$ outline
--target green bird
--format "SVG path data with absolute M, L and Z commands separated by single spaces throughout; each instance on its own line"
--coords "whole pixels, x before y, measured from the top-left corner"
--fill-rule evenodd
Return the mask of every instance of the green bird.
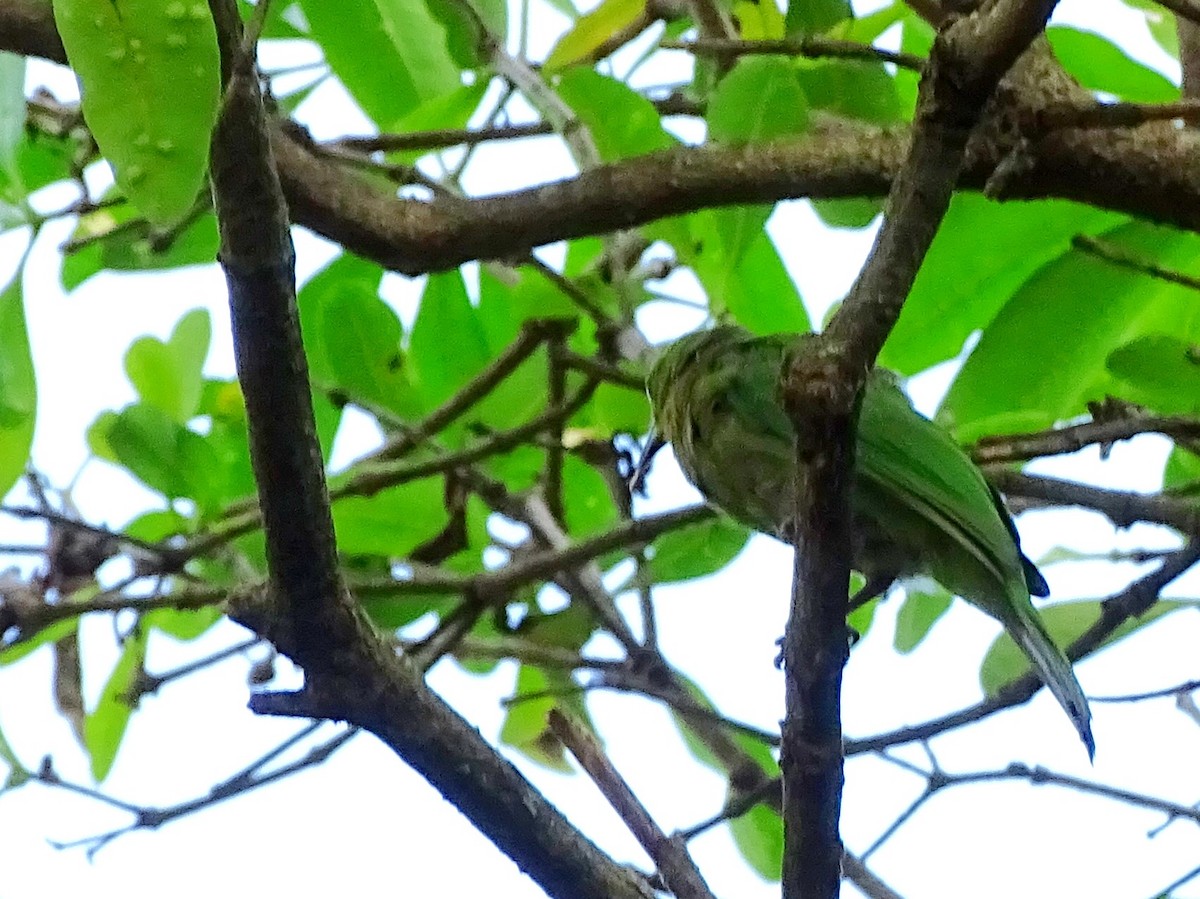
M 1043 576 L 1019 548 L 1019 536 L 1003 502 L 962 448 L 944 430 L 915 411 L 890 372 L 877 369 L 870 374 L 863 393 L 851 500 L 854 532 L 853 566 L 867 578 L 866 596 L 878 595 L 897 579 L 924 573 L 998 620 L 1027 655 L 1076 728 L 1091 757 L 1095 752 L 1087 700 L 1064 653 L 1055 645 L 1031 603 L 1030 595 L 1045 596 L 1049 591 Z M 796 345 L 795 335 L 755 336 L 738 327 L 722 326 L 685 336 L 662 350 L 646 379 L 655 428 L 639 467 L 643 474 L 654 452 L 669 441 L 686 476 L 713 504 L 750 528 L 787 540 L 791 531 L 796 475 L 793 428 L 778 392 L 781 373 Z

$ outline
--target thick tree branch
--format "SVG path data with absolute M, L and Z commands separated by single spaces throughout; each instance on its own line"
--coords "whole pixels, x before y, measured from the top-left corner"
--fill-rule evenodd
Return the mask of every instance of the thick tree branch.
M 245 396 L 251 456 L 264 523 L 268 569 L 284 615 L 294 629 L 293 646 L 298 662 L 308 670 L 332 663 L 332 649 L 344 642 L 346 625 L 337 611 L 337 597 L 345 592 L 339 574 L 333 527 L 312 408 L 307 368 L 295 300 L 294 254 L 286 205 L 275 170 L 252 51 L 232 49 L 222 57 L 229 74 L 222 111 L 213 135 L 211 158 L 212 191 L 220 230 L 219 258 L 228 284 L 237 372 Z M 232 15 L 225 3 L 216 2 L 213 11 Z
M 411 274 L 452 268 L 474 258 L 520 258 L 532 248 L 561 239 L 603 233 L 702 208 L 806 197 L 813 199 L 885 195 L 905 156 L 910 139 L 907 130 L 858 127 L 819 128 L 799 141 L 740 148 L 680 148 L 586 171 L 576 177 L 502 195 L 469 200 L 440 199 L 429 203 L 390 196 L 321 154 L 301 128 L 273 119 L 271 135 L 281 181 L 293 220 L 388 268 Z M 1006 199 L 1065 198 L 1192 230 L 1200 230 L 1200 133 L 1163 122 L 1130 129 L 1054 128 L 1039 134 L 1020 173 L 1002 183 Z M 1036 124 L 1045 112 L 1064 107 L 1088 108 L 1095 101 L 1063 72 L 1044 45 L 1038 45 L 1014 70 L 985 127 L 975 133 L 958 187 L 982 190 L 1002 161 L 1010 156 L 1023 134 L 1013 123 Z M 48 4 L 35 0 L 0 0 L 0 49 L 65 62 Z
M 797 433 L 797 470 L 803 473 L 797 488 L 793 597 L 783 650 L 786 673 L 782 755 L 785 841 L 783 883 L 784 899 L 819 899 L 837 895 L 842 853 L 839 824 L 843 768 L 840 704 L 841 676 L 848 651 L 845 630 L 851 539 L 849 504 L 858 398 L 867 374 L 895 322 L 957 185 L 968 142 L 1001 78 L 1042 30 L 1055 5 L 1054 0 L 1014 0 L 992 4 L 968 17 L 949 21 L 935 41 L 921 84 L 910 149 L 890 191 L 882 225 L 868 262 L 823 336 L 801 343 L 784 377 L 783 396 Z
M 253 461 L 264 518 L 271 585 L 266 592 L 249 591 L 231 599 L 231 615 L 277 645 L 305 669 L 306 685 L 300 694 L 257 694 L 250 704 L 256 711 L 345 720 L 371 730 L 421 773 L 552 896 L 643 897 L 648 890 L 593 846 L 470 727 L 426 687 L 418 672 L 381 640 L 341 580 L 295 302 L 293 260 L 287 211 L 276 173 L 251 50 L 238 47 L 236 9 L 231 0 L 213 0 L 214 16 L 222 28 L 228 86 L 212 145 L 212 184 L 221 233 L 220 257 L 229 284 L 237 367 L 245 396 Z

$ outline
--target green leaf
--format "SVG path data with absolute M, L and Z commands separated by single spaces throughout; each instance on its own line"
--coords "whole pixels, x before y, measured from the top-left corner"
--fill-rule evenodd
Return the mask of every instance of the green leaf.
M 574 25 L 559 38 L 544 63 L 544 71 L 551 73 L 591 59 L 592 54 L 612 38 L 642 18 L 646 10 L 644 0 L 603 0 L 593 10 L 577 19 Z
M 729 821 L 729 829 L 734 841 L 746 862 L 763 878 L 769 881 L 777 881 L 781 878 L 783 849 L 783 824 L 780 816 L 772 807 L 759 802 L 746 813 Z
M 1193 414 L 1200 410 L 1200 347 L 1165 334 L 1157 334 L 1137 338 L 1114 350 L 1107 358 L 1108 370 L 1130 387 L 1125 393 L 1128 398 L 1166 414 Z
M 127 271 L 153 271 L 208 264 L 215 260 L 219 241 L 215 215 L 208 211 L 178 231 L 171 231 L 169 242 L 164 243 L 163 234 L 148 222 L 137 217 L 137 211 L 129 203 L 98 209 L 81 216 L 72 236 L 73 241 L 86 240 L 86 245 L 63 255 L 61 279 L 65 290 L 72 291 L 93 275 L 104 270 Z
M 1168 12 L 1166 8 L 1153 0 L 1123 0 L 1126 6 L 1137 10 L 1144 15 L 1147 28 L 1155 40 L 1169 56 L 1177 58 L 1180 50 L 1175 15 Z
M 297 303 L 306 356 L 313 381 L 329 387 L 334 376 L 330 352 L 325 345 L 325 331 L 335 317 L 326 315 L 326 308 L 344 294 L 353 294 L 358 304 L 369 305 L 378 298 L 379 287 L 383 272 L 379 266 L 348 253 L 342 253 L 307 281 L 297 292 Z M 396 339 L 392 349 L 399 343 L 399 328 L 391 322 L 398 321 L 393 313 L 385 328 Z
M 842 117 L 856 119 L 876 124 L 892 124 L 903 119 L 903 109 L 893 76 L 888 73 L 882 63 L 847 60 L 810 60 L 795 68 L 795 76 L 811 108 L 824 110 Z
M 764 142 L 801 133 L 808 128 L 808 104 L 791 61 L 781 57 L 751 56 L 742 58 L 717 86 L 707 111 L 710 138 L 716 142 L 733 145 Z M 742 260 L 748 247 L 762 233 L 773 207 L 768 204 L 716 209 L 711 213 L 724 247 L 726 265 L 735 266 Z
M 179 424 L 155 407 L 144 404 L 132 404 L 113 417 L 104 417 L 102 439 L 112 453 L 112 459 L 123 465 L 148 486 L 170 498 L 191 498 L 201 507 L 206 507 L 218 496 L 223 485 L 213 482 L 212 473 L 217 467 L 217 457 L 204 438 Z
M 1015 428 L 1035 430 L 1083 413 L 1088 401 L 1123 393 L 1121 382 L 1112 377 L 1106 365 L 1111 351 L 1145 335 L 1168 333 L 1183 341 L 1200 341 L 1200 326 L 1194 291 L 1117 266 L 1081 251 L 1071 251 L 1045 265 L 1022 285 L 990 324 L 951 387 L 938 418 L 956 429 L 958 438 L 968 443 L 986 433 L 1001 433 Z M 1200 248 L 1196 235 L 1135 221 L 1105 235 L 1105 239 L 1129 253 L 1168 268 L 1184 270 L 1193 265 Z
M 215 28 L 207 5 L 193 0 L 125 0 L 119 4 L 106 0 L 53 0 L 54 17 L 70 63 L 81 81 L 82 112 L 99 148 L 112 165 L 117 183 L 150 221 L 163 226 L 177 222 L 193 208 L 205 178 L 211 132 L 216 119 L 220 92 L 220 67 Z
M 718 142 L 733 145 L 765 142 L 777 138 L 802 133 L 808 126 L 808 103 L 793 64 L 787 58 L 768 56 L 748 56 L 740 59 L 735 66 L 722 80 L 711 98 L 706 115 L 710 138 Z
M 443 478 L 439 476 L 419 479 L 390 489 L 371 498 L 349 497 L 333 504 L 333 514 L 339 549 L 344 554 L 382 555 L 391 558 L 403 558 L 419 545 L 440 532 L 448 520 L 443 500 Z
M 1200 456 L 1177 446 L 1172 449 L 1165 467 L 1163 479 L 1163 490 L 1168 491 L 1180 491 L 1187 495 L 1195 495 L 1200 489 Z
M 84 726 L 84 743 L 90 757 L 92 778 L 98 783 L 102 782 L 110 772 L 134 708 L 130 702 L 129 693 L 141 672 L 145 657 L 146 636 L 143 630 L 125 641 L 121 654 L 104 687 L 95 709 L 88 713 Z
M 505 0 L 426 0 L 430 12 L 445 30 L 447 46 L 451 57 L 456 65 L 464 69 L 471 69 L 486 63 L 488 59 L 484 50 L 486 33 L 502 41 L 507 32 L 507 8 Z M 480 85 L 486 84 L 486 79 L 480 79 Z
M 471 305 L 461 273 L 456 271 L 429 276 L 411 336 L 409 358 L 412 364 L 414 381 L 418 386 L 427 411 L 444 402 L 484 367 L 491 357 L 487 339 L 476 311 Z M 453 335 L 453 342 L 447 342 L 447 335 Z
M 762 3 L 757 0 L 733 0 L 731 12 L 731 17 L 737 28 L 739 37 L 744 40 L 778 40 L 785 38 L 785 18 L 775 3 Z
M 644 395 L 604 381 L 597 389 L 590 404 L 591 421 L 598 432 L 596 436 L 607 437 L 617 433 L 644 434 L 649 424 L 650 413 L 649 406 Z
M 688 580 L 710 574 L 730 563 L 743 549 L 750 535 L 748 530 L 725 516 L 720 516 L 695 525 L 666 533 L 657 538 L 652 545 L 653 555 L 641 569 L 637 581 L 639 585 L 661 584 Z
M 139 515 L 122 529 L 122 533 L 132 538 L 152 543 L 162 541 L 174 535 L 186 533 L 189 526 L 187 520 L 173 510 L 154 510 Z
M 0 51 L 0 167 L 12 176 L 17 173 L 17 154 L 25 136 L 26 104 L 24 87 L 26 66 L 24 57 L 5 51 Z
M 1007 633 L 1002 633 L 993 643 L 985 655 L 980 670 L 980 683 L 986 695 L 994 696 L 1005 686 L 1031 670 L 1029 659 Z M 1039 614 L 1051 636 L 1060 647 L 1067 647 L 1099 620 L 1103 612 L 1104 601 L 1087 600 L 1061 603 L 1039 609 Z M 1104 640 L 1100 647 L 1111 646 L 1165 615 L 1183 609 L 1196 608 L 1199 604 L 1193 601 L 1159 599 L 1146 613 L 1138 618 L 1126 621 Z
M 907 589 L 904 602 L 897 615 L 894 639 L 894 648 L 899 652 L 907 654 L 914 650 L 926 637 L 934 625 L 950 607 L 953 598 L 946 590 L 938 588 L 931 592 Z
M 0 649 L 0 667 L 9 665 L 26 657 L 43 646 L 54 643 L 58 640 L 74 633 L 78 626 L 78 618 L 74 617 L 61 620 L 39 631 L 29 638 L 20 640 Z
M 25 316 L 22 282 L 24 258 L 11 282 L 0 294 L 0 498 L 5 495 L 21 475 L 28 461 L 33 437 L 37 407 L 36 383 Z
M 399 120 L 394 127 L 394 131 L 399 134 L 414 132 L 461 129 L 466 127 L 486 93 L 489 82 L 484 78 L 473 84 L 466 85 L 422 103 Z M 390 152 L 385 155 L 389 162 L 413 162 L 430 153 L 428 149 Z
M 677 141 L 663 129 L 659 114 L 651 102 L 621 82 L 601 75 L 589 68 L 573 68 L 560 77 L 556 91 L 587 127 L 595 142 L 603 162 L 611 162 L 669 148 Z
M 515 339 L 523 322 L 529 319 L 558 317 L 568 319 L 578 317 L 578 310 L 563 292 L 539 274 L 526 271 L 499 270 L 485 264 L 480 270 L 480 297 L 477 309 L 478 320 L 492 355 L 497 355 Z
M 849 0 L 788 0 L 786 16 L 786 32 L 788 36 L 807 36 L 821 33 L 838 23 L 853 16 Z M 772 879 L 777 879 L 779 875 L 777 870 Z
M 900 51 L 928 59 L 936 33 L 931 25 L 910 10 L 906 10 L 906 14 L 902 18 L 901 44 Z M 916 103 L 921 74 L 904 68 L 896 71 L 895 84 L 898 97 L 907 117 L 911 119 Z
M 299 0 L 315 38 L 331 67 L 368 116 L 383 130 L 391 130 L 393 124 L 422 103 L 461 87 L 459 71 L 448 50 L 445 30 L 422 0 Z
M 180 319 L 168 340 L 164 342 L 150 336 L 140 338 L 131 345 L 125 356 L 125 370 L 143 402 L 156 407 L 180 424 L 184 424 L 197 413 L 203 387 L 202 367 L 207 356 L 211 334 L 211 327 L 207 309 L 195 309 Z
M 875 614 L 883 597 L 877 597 L 860 606 L 847 616 L 847 627 L 860 638 L 865 637 L 874 621 Z M 852 572 L 849 595 L 853 596 L 866 582 L 858 572 Z
M 904 109 L 895 79 L 881 64 L 846 60 L 814 60 L 797 66 L 796 76 L 812 108 L 824 110 L 840 117 L 856 119 L 876 124 L 891 124 L 904 119 Z M 882 211 L 882 200 L 867 198 L 843 198 L 812 201 L 813 208 L 825 223 L 833 227 L 862 228 L 871 224 Z
M 782 830 L 778 815 L 768 807 L 760 803 L 744 815 L 729 822 L 731 834 L 747 862 L 764 878 L 778 880 L 781 870 Z M 698 762 L 713 770 L 728 774 L 717 758 L 677 711 L 672 710 L 672 718 L 688 750 Z M 779 767 L 767 745 L 747 734 L 730 732 L 740 749 L 756 763 L 768 778 L 779 777 Z M 686 677 L 680 676 L 684 689 L 700 707 L 716 712 L 715 707 L 700 688 Z
M 563 499 L 565 523 L 569 533 L 578 537 L 585 537 L 605 531 L 616 522 L 618 515 L 608 484 L 598 471 L 574 455 L 567 455 L 564 460 L 563 471 Z
M 415 417 L 420 412 L 420 403 L 406 366 L 406 359 L 400 347 L 401 325 L 395 311 L 377 295 L 379 268 L 371 266 L 375 273 L 375 282 L 357 272 L 346 278 L 340 276 L 348 269 L 357 269 L 361 263 L 338 260 L 302 291 L 301 318 L 306 347 L 312 366 L 314 386 L 340 389 L 352 399 L 381 406 L 403 417 Z
M 457 596 L 433 591 L 427 593 L 419 593 L 407 592 L 403 595 L 387 597 L 379 596 L 364 597 L 361 601 L 364 609 L 376 627 L 389 632 L 393 632 L 408 625 L 431 612 L 440 616 L 452 609 L 457 601 Z
M 828 29 L 828 36 L 866 44 L 872 44 L 893 26 L 905 21 L 906 17 L 912 14 L 904 2 L 895 1 L 869 14 L 856 18 L 845 18 Z
M 1180 95 L 1179 87 L 1159 73 L 1134 61 L 1118 46 L 1098 34 L 1062 26 L 1051 26 L 1046 29 L 1046 35 L 1059 62 L 1081 85 L 1089 90 L 1103 92 L 1128 102 L 1158 103 L 1176 101 Z
M 249 439 L 243 399 L 237 380 L 216 380 L 206 379 L 203 384 L 203 393 L 198 413 L 209 417 L 209 428 L 205 439 L 216 459 L 216 466 L 211 476 L 212 483 L 220 488 L 213 496 L 214 505 L 219 505 L 235 499 L 255 496 L 256 485 L 249 452 Z M 324 459 L 328 456 L 341 411 L 321 395 L 315 395 L 313 399 L 318 438 Z
M 537 696 L 547 692 L 577 691 L 578 687 L 569 676 L 524 664 L 519 667 L 514 695 L 516 699 L 509 707 L 500 734 L 500 742 L 515 748 L 529 758 L 550 769 L 566 773 L 572 770 L 561 744 L 549 729 L 548 713 L 559 704 L 560 699 L 554 696 Z M 538 698 L 522 699 L 524 695 Z
M 883 210 L 883 201 L 858 198 L 830 199 L 813 200 L 812 205 L 814 210 L 825 224 L 831 227 L 850 229 L 861 229 L 870 225 Z
M 215 606 L 200 609 L 188 610 L 163 608 L 147 613 L 143 620 L 143 626 L 154 629 L 182 642 L 189 642 L 198 638 L 204 634 L 223 617 L 221 610 Z
M 671 713 L 673 721 L 689 753 L 701 764 L 713 770 L 728 773 L 717 757 L 697 735 L 682 715 L 672 707 Z M 745 732 L 731 731 L 731 736 L 743 753 L 755 761 L 768 777 L 778 776 L 779 768 L 768 745 Z M 719 711 L 700 687 L 684 675 L 677 672 L 677 677 L 687 695 L 691 697 L 698 707 L 719 715 Z
M 1079 233 L 1095 235 L 1126 220 L 1121 216 L 1062 201 L 996 203 L 973 194 L 956 194 L 907 299 L 901 315 L 879 358 L 880 364 L 906 374 L 913 374 L 957 355 L 972 332 L 987 325 L 1023 283 L 1047 263 L 1070 255 L 1071 239 Z
M 9 769 L 4 784 L 0 786 L 0 795 L 10 790 L 21 786 L 33 777 L 33 773 L 20 762 L 1 730 L 0 732 L 0 759 Z
M 27 197 L 40 188 L 70 176 L 71 146 L 69 141 L 50 138 L 34 133 L 25 133 L 23 138 L 15 147 L 12 167 L 0 165 L 0 231 L 26 224 L 28 219 L 26 204 Z
M 726 311 L 740 324 L 755 333 L 804 332 L 810 330 L 810 324 L 800 296 L 769 234 L 764 229 L 750 242 L 742 259 L 735 265 L 726 265 L 724 250 L 710 230 L 706 244 L 703 238 L 696 242 L 703 247 L 691 264 L 708 293 L 714 314 Z
M 294 3 L 270 4 L 261 38 L 307 39 L 309 35 L 303 17 Z M 243 20 L 247 20 L 256 12 L 256 5 L 248 0 L 237 0 Z

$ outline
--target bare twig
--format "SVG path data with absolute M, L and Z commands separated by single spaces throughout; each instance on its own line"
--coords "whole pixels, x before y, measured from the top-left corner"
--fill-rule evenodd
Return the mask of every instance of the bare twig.
M 0 505 L 0 513 L 24 520 L 43 520 L 56 527 L 84 532 L 103 541 L 108 541 L 117 546 L 124 544 L 136 547 L 152 557 L 165 560 L 175 561 L 176 550 L 157 543 L 148 542 L 99 525 L 90 524 L 70 515 L 57 512 L 51 509 L 9 505 Z
M 900 895 L 893 890 L 868 868 L 862 859 L 846 851 L 842 859 L 842 867 L 843 877 L 851 882 L 870 899 L 903 899 Z
M 1176 440 L 1200 440 L 1200 419 L 1171 416 L 1146 416 L 1114 420 L 1095 421 L 1037 432 L 983 438 L 967 449 L 978 465 L 985 465 L 1021 461 L 1047 456 L 1072 453 L 1094 444 L 1103 446 L 1149 433 L 1160 434 Z
M 1105 642 L 1120 625 L 1150 608 L 1162 589 L 1189 569 L 1200 559 L 1200 541 L 1193 541 L 1164 560 L 1158 568 L 1133 583 L 1104 602 L 1099 620 L 1065 650 L 1069 658 L 1075 661 L 1094 651 Z M 877 751 L 905 743 L 927 741 L 937 735 L 977 721 L 997 712 L 1027 702 L 1043 684 L 1034 672 L 1029 672 L 1001 688 L 997 693 L 981 702 L 960 711 L 916 725 L 862 739 L 847 740 L 845 746 L 846 756 Z
M 1195 503 L 1162 495 L 1150 495 L 1126 491 L 1111 490 L 1053 478 L 1023 474 L 1001 466 L 988 466 L 985 471 L 988 478 L 1001 492 L 1026 499 L 1033 499 L 1058 506 L 1078 506 L 1095 510 L 1106 516 L 1118 527 L 1127 527 L 1137 522 L 1149 522 L 1167 525 L 1189 535 L 1200 535 L 1200 508 Z
M 127 697 L 132 705 L 142 696 L 155 693 L 164 685 L 170 682 L 190 675 L 232 657 L 242 654 L 262 642 L 259 638 L 255 636 L 230 646 L 204 657 L 157 674 L 152 674 L 143 670 L 137 678 Z
M 117 800 L 93 789 L 62 780 L 53 770 L 48 759 L 36 776 L 39 782 L 94 799 L 134 815 L 134 822 L 108 832 L 73 841 L 52 843 L 56 848 L 63 849 L 85 846 L 89 858 L 118 837 L 140 829 L 156 829 L 166 824 L 267 785 L 324 762 L 360 731 L 356 728 L 349 728 L 326 742 L 310 749 L 301 759 L 265 773 L 258 773 L 260 769 L 315 732 L 323 722 L 317 722 L 307 726 L 231 777 L 216 785 L 205 795 L 170 806 L 162 807 L 140 806 Z
M 912 54 L 892 51 L 861 43 L 818 37 L 776 40 L 756 40 L 720 39 L 704 37 L 688 41 L 663 42 L 662 48 L 688 51 L 700 55 L 733 56 L 756 55 L 786 55 L 813 58 L 833 58 L 892 63 L 903 68 L 920 71 L 926 62 L 922 57 Z
M 1153 699 L 1174 697 L 1200 689 L 1200 680 L 1190 680 L 1174 686 L 1153 691 L 1116 695 L 1089 695 L 1088 700 L 1093 703 L 1135 703 Z
M 1193 125 L 1200 121 L 1200 103 L 1186 99 L 1180 101 L 1159 104 L 1126 102 L 1118 103 L 1070 103 L 1051 106 L 1039 114 L 1038 126 L 1044 130 L 1073 128 L 1133 128 L 1153 122 L 1170 121 L 1180 121 Z
M 497 385 L 511 374 L 548 339 L 569 333 L 574 325 L 563 320 L 542 319 L 526 321 L 514 342 L 444 403 L 411 428 L 390 440 L 375 454 L 382 459 L 399 458 L 418 446 L 429 437 L 441 431 L 491 392 Z
M 1147 899 L 1167 899 L 1174 896 L 1174 891 L 1192 881 L 1200 876 L 1200 864 L 1161 890 L 1157 890 L 1150 895 Z
M 678 836 L 670 838 L 661 830 L 605 755 L 596 740 L 578 723 L 557 708 L 550 711 L 548 719 L 550 727 L 587 773 L 656 865 L 668 889 L 680 899 L 713 899 L 711 892 L 687 851 L 684 840 Z

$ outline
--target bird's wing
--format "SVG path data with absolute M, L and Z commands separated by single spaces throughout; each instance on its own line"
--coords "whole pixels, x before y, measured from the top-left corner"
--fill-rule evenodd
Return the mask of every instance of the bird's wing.
M 1014 576 L 1024 582 L 1019 553 L 1013 536 L 996 508 L 994 496 L 978 468 L 944 430 L 915 411 L 905 395 L 886 372 L 873 372 L 867 384 L 859 423 L 856 464 L 859 478 L 867 480 L 872 488 L 919 517 L 952 541 L 955 547 L 944 547 L 938 554 L 947 558 L 955 548 L 968 554 L 995 578 L 996 586 L 1008 593 Z

